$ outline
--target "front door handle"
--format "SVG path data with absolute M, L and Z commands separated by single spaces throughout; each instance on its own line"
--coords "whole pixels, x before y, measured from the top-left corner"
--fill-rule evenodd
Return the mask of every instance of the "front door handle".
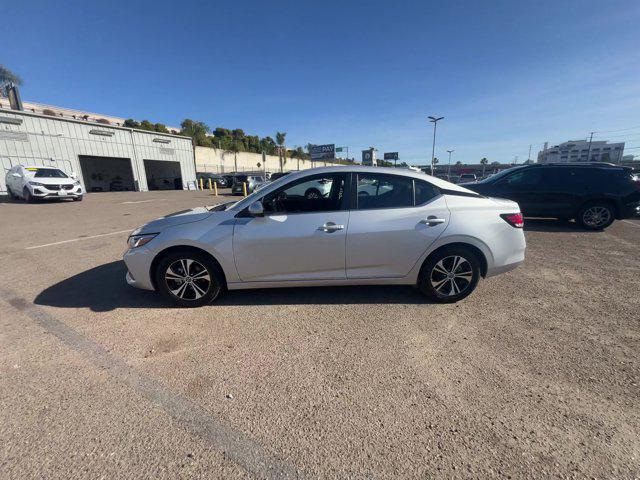
M 320 227 L 318 227 L 318 230 L 324 231 L 330 233 L 340 230 L 344 230 L 344 225 L 339 225 L 332 222 L 326 222 L 325 224 Z
M 420 223 L 425 224 L 428 226 L 434 226 L 445 223 L 446 219 L 443 218 L 439 218 L 433 215 L 432 215 L 430 216 L 429 216 L 425 219 L 420 220 Z

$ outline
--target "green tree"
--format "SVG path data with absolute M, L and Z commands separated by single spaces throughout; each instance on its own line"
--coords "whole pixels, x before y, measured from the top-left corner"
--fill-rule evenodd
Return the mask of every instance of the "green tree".
M 462 164 L 462 162 L 461 161 L 457 161 L 455 165 L 457 166 L 461 166 Z
M 139 129 L 140 127 L 140 123 L 132 119 L 126 119 L 123 124 L 124 127 L 131 128 Z
M 153 123 L 152 123 L 148 120 L 142 120 L 142 121 L 139 128 L 143 130 L 154 131 L 155 129 L 155 127 Z
M 22 78 L 15 74 L 7 68 L 0 64 L 0 84 L 7 82 L 10 82 L 16 85 L 22 85 L 23 83 Z
M 205 123 L 200 121 L 196 121 L 189 119 L 185 119 L 181 124 L 181 134 L 193 138 L 194 142 L 197 146 L 211 146 L 211 142 L 207 135 L 210 131 L 209 127 Z
M 160 123 L 156 123 L 154 126 L 154 130 L 157 132 L 162 133 L 169 133 L 169 131 L 165 125 Z
M 274 140 L 269 136 L 265 137 L 260 140 L 260 152 L 264 151 L 266 153 L 264 154 L 273 155 L 276 153 L 277 147 L 277 146 Z
M 286 162 L 286 150 L 285 148 L 286 132 L 276 132 L 276 143 L 278 146 L 278 151 L 280 166 L 280 170 L 282 173 L 284 165 Z
M 486 166 L 489 162 L 487 158 L 485 157 L 484 157 L 480 160 L 480 164 L 482 164 L 482 174 L 483 178 L 485 174 L 485 170 Z

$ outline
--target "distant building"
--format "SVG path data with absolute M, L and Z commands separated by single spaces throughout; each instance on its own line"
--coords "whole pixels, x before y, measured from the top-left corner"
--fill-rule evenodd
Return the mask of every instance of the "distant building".
M 594 141 L 590 142 L 586 140 L 575 140 L 566 142 L 550 147 L 545 144 L 545 148 L 538 153 L 538 163 L 557 163 L 580 162 L 603 162 L 620 163 L 623 157 L 625 142 L 613 143 L 608 143 L 608 141 Z
M 74 120 L 78 120 L 116 126 L 123 126 L 125 118 L 73 109 L 33 102 L 27 102 L 23 102 L 24 111 L 52 117 Z M 0 109 L 11 109 L 9 99 L 0 95 Z M 176 134 L 180 132 L 180 128 L 176 127 L 166 126 L 170 133 Z

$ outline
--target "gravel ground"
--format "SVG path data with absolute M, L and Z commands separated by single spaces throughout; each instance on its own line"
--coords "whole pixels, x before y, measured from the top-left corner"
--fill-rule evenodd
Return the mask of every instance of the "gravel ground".
M 415 289 L 402 287 L 358 287 L 231 291 L 213 305 L 195 310 L 167 308 L 156 294 L 128 288 L 121 259 L 128 231 L 153 218 L 189 207 L 222 201 L 202 192 L 89 194 L 82 203 L 27 204 L 0 201 L 0 256 L 5 267 L 0 286 L 0 474 L 2 478 L 460 478 L 638 478 L 640 474 L 639 332 L 640 308 L 640 221 L 617 222 L 604 232 L 588 233 L 567 224 L 538 220 L 527 221 L 527 260 L 518 270 L 482 282 L 472 296 L 455 305 L 430 305 Z

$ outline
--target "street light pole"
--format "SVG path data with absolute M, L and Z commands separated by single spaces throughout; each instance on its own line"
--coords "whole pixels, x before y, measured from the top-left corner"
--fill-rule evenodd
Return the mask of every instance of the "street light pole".
M 450 180 L 451 159 L 451 155 L 454 150 L 447 150 L 448 154 L 449 154 L 448 165 L 448 170 L 447 179 Z
M 428 118 L 430 122 L 434 123 L 433 140 L 432 149 L 431 170 L 431 175 L 435 174 L 434 173 L 434 168 L 435 150 L 436 130 L 438 121 L 443 119 L 445 117 L 439 117 L 429 116 Z

